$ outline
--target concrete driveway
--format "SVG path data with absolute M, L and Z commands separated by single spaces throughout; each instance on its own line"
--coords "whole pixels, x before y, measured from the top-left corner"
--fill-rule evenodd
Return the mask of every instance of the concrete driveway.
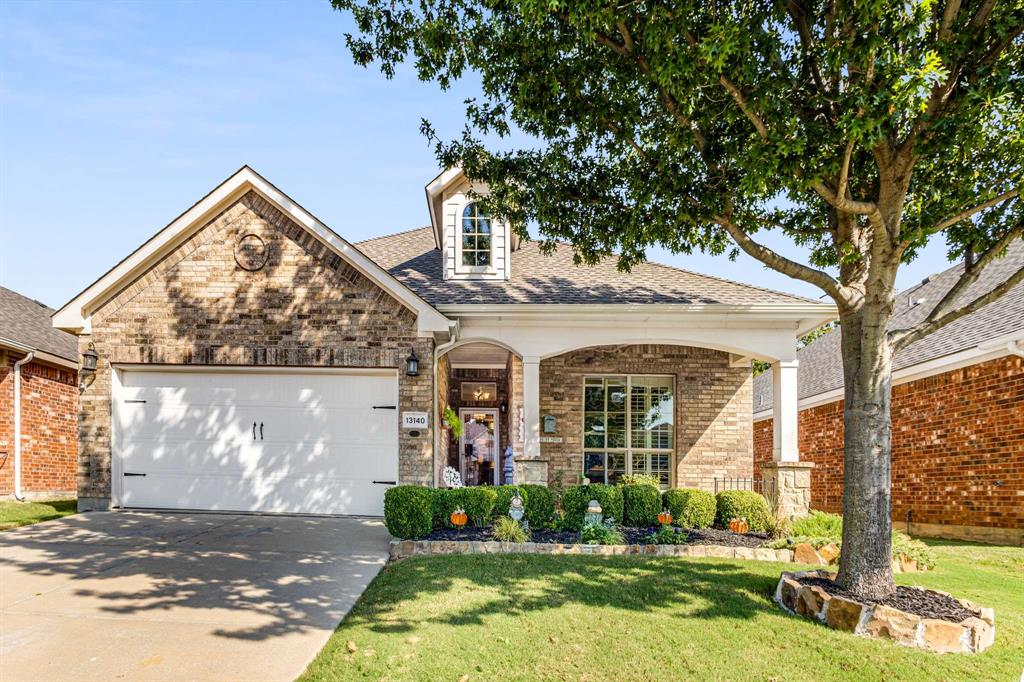
M 371 519 L 130 512 L 93 512 L 0 533 L 0 677 L 4 680 L 292 680 L 302 672 L 386 561 L 389 536 L 380 521 Z

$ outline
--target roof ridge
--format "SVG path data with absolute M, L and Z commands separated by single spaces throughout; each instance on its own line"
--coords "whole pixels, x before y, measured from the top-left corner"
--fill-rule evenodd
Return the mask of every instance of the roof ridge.
M 397 232 L 372 237 L 357 242 L 353 242 L 354 245 L 363 244 L 384 239 L 392 238 L 419 231 L 433 229 L 428 225 L 399 231 Z

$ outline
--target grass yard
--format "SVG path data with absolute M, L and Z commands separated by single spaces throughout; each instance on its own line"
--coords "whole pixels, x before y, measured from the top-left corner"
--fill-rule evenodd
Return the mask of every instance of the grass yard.
M 73 514 L 77 512 L 77 500 L 58 500 L 42 502 L 32 502 L 0 501 L 0 530 L 4 530 L 59 518 Z
M 751 561 L 531 555 L 488 555 L 411 558 L 385 568 L 300 679 L 309 681 L 366 679 L 401 680 L 715 680 L 1019 680 L 1024 666 L 1024 549 L 934 541 L 940 565 L 934 572 L 897 576 L 898 582 L 938 588 L 996 609 L 997 644 L 980 655 L 937 655 L 841 633 L 781 612 L 770 600 L 780 573 L 794 565 Z

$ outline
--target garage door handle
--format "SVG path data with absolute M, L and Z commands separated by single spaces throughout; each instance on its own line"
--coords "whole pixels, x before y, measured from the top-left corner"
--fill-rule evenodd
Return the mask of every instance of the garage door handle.
M 397 483 L 393 480 L 387 481 L 374 480 L 372 484 L 394 485 Z
M 259 427 L 260 438 L 261 442 L 264 438 L 263 433 L 263 429 L 264 425 L 261 421 Z
M 129 472 L 125 472 L 124 471 L 123 476 L 128 477 L 144 477 L 148 474 L 144 473 Z
M 397 406 L 393 405 L 374 405 L 372 409 L 380 409 L 395 410 Z
M 257 424 L 254 420 L 253 427 L 253 440 L 256 440 L 256 428 Z

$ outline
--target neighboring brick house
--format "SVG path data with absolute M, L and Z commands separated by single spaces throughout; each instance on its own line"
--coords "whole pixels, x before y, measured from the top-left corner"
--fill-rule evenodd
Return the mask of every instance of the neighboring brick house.
M 789 363 L 795 358 L 797 336 L 836 316 L 834 305 L 654 264 L 643 264 L 624 274 L 611 263 L 577 268 L 566 245 L 547 255 L 503 224 L 480 213 L 462 172 L 449 169 L 426 186 L 431 226 L 351 245 L 258 174 L 245 166 L 56 313 L 54 325 L 78 334 L 80 349 L 96 348 L 98 371 L 84 378 L 79 425 L 80 463 L 79 498 L 81 508 L 154 507 L 380 515 L 384 489 L 397 483 L 437 485 L 449 464 L 472 483 L 613 481 L 626 472 L 652 472 L 666 485 L 713 486 L 714 478 L 749 471 L 753 461 L 750 358 Z M 459 443 L 437 425 L 446 406 L 456 411 L 467 427 Z
M 13 497 L 31 499 L 74 496 L 76 488 L 77 450 L 78 351 L 76 337 L 53 327 L 51 321 L 53 310 L 38 302 L 0 286 L 0 499 Z M 15 400 L 16 385 L 19 399 Z
M 908 523 L 915 534 L 1019 544 L 1024 540 L 1024 283 L 983 308 L 952 323 L 898 353 L 894 361 L 892 408 L 892 471 L 893 521 L 902 529 Z M 799 352 L 799 438 L 801 458 L 814 463 L 811 481 L 812 508 L 841 513 L 843 488 L 843 414 L 840 334 L 835 329 Z M 931 309 L 964 271 L 959 264 L 898 295 L 898 308 L 891 325 L 894 329 L 910 327 Z M 759 462 L 772 458 L 772 376 L 766 372 L 754 380 L 755 460 Z M 1024 243 L 1017 241 L 1003 258 L 992 263 L 963 297 L 967 301 L 987 291 L 1024 265 Z

